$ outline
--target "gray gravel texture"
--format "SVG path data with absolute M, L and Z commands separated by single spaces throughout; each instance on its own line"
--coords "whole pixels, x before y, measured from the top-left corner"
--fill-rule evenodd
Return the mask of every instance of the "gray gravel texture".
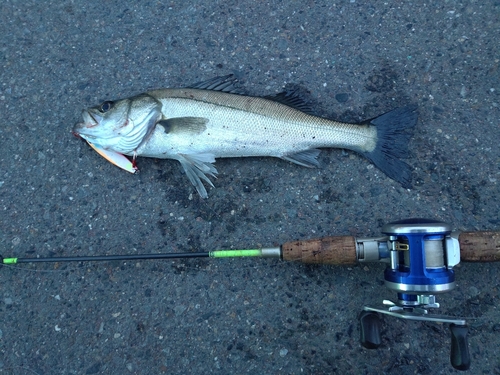
M 3 256 L 47 256 L 192 251 L 278 245 L 286 241 L 333 235 L 378 236 L 383 223 L 410 217 L 428 217 L 443 220 L 460 230 L 500 230 L 499 203 L 500 2 L 496 1 L 401 2 L 397 1 L 195 1 L 24 1 L 3 0 L 0 5 L 0 160 L 0 234 Z M 383 342 L 379 350 L 367 351 L 359 345 L 358 315 L 364 305 L 396 298 L 383 284 L 383 264 L 347 267 L 313 266 L 262 259 L 226 260 L 195 259 L 191 260 L 29 265 L 0 269 L 0 374 L 447 374 L 456 372 L 449 364 L 450 335 L 446 325 L 383 318 Z M 321 152 L 321 169 L 306 169 L 278 159 L 260 158 L 217 160 L 219 175 L 206 201 L 198 198 L 176 161 L 139 158 L 140 173 L 133 176 L 113 166 L 70 133 L 83 108 L 155 88 L 179 87 L 228 73 L 236 74 L 245 90 L 254 95 L 273 94 L 292 84 L 301 88 L 318 114 L 345 121 L 360 121 L 409 103 L 419 104 L 419 122 L 410 145 L 415 188 L 406 190 L 385 176 L 364 158 L 340 149 Z M 457 289 L 440 297 L 440 313 L 470 318 L 469 342 L 472 361 L 470 373 L 500 373 L 499 264 L 462 264 L 456 269 Z

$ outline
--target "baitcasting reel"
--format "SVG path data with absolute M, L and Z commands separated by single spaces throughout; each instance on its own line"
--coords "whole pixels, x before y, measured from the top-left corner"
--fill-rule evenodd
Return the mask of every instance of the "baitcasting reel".
M 357 240 L 358 258 L 361 262 L 381 260 L 389 263 L 384 273 L 386 287 L 398 293 L 396 302 L 384 300 L 381 307 L 365 306 L 360 316 L 361 332 L 361 344 L 368 349 L 378 348 L 381 343 L 380 330 L 381 323 L 379 313 L 410 320 L 450 323 L 451 339 L 451 351 L 450 358 L 452 366 L 459 370 L 467 370 L 470 365 L 467 337 L 467 326 L 464 319 L 432 314 L 430 311 L 439 307 L 435 295 L 451 291 L 455 285 L 455 278 L 453 267 L 460 262 L 460 248 L 457 235 L 453 234 L 449 225 L 439 221 L 422 219 L 409 219 L 390 223 L 382 227 L 382 232 L 389 237 L 376 240 Z

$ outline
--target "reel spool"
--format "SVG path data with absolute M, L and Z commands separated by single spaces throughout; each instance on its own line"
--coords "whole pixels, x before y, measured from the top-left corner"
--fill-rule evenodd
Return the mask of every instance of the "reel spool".
M 365 306 L 360 316 L 361 330 L 361 343 L 365 348 L 372 349 L 379 347 L 381 343 L 380 330 L 381 323 L 379 313 L 405 319 L 421 321 L 430 321 L 450 324 L 451 338 L 451 352 L 450 357 L 452 366 L 459 370 L 467 370 L 470 366 L 470 359 L 467 340 L 467 326 L 465 320 L 446 316 L 429 314 L 430 309 L 440 308 L 436 300 L 436 295 L 450 291 L 455 287 L 455 276 L 453 267 L 460 262 L 460 250 L 457 239 L 453 236 L 450 225 L 439 221 L 422 219 L 409 219 L 389 223 L 382 227 L 382 232 L 388 236 L 387 241 L 389 263 L 384 273 L 385 284 L 388 289 L 397 292 L 397 302 L 383 300 L 383 307 L 377 307 Z

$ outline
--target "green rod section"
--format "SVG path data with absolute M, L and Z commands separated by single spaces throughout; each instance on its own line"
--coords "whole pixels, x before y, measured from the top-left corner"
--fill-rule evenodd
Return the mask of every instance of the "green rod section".
M 217 250 L 209 252 L 211 258 L 219 258 L 240 257 L 257 257 L 262 256 L 262 252 L 261 249 L 243 249 L 239 250 Z

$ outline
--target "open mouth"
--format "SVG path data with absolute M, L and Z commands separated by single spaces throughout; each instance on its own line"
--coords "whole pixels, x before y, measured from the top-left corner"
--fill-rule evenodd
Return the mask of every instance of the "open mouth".
M 100 119 L 94 114 L 89 111 L 85 110 L 82 113 L 83 121 L 84 119 L 83 125 L 87 128 L 92 128 L 98 125 Z
M 73 127 L 72 132 L 76 137 L 85 139 L 92 138 L 96 138 L 89 134 L 88 133 L 87 129 L 92 129 L 99 125 L 99 118 L 98 118 L 88 110 L 83 110 L 82 113 L 83 121 L 78 123 Z

